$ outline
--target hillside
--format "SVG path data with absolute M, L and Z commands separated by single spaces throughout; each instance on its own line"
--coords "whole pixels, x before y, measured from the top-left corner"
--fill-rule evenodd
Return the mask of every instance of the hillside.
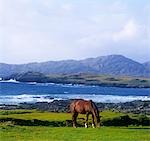
M 43 73 L 35 72 L 28 72 L 24 73 L 19 73 L 13 74 L 7 77 L 4 77 L 3 80 L 7 80 L 14 79 L 20 82 L 28 82 L 47 83 L 51 83 L 70 84 L 74 84 L 93 85 L 115 87 L 126 87 L 131 88 L 135 87 L 140 88 L 150 88 L 150 78 L 136 77 L 120 77 L 107 75 L 93 74 L 80 73 L 74 74 L 58 74 L 44 75 Z
M 81 73 L 89 73 L 102 74 L 113 75 L 132 76 L 139 76 L 150 77 L 150 71 L 146 65 L 144 64 L 139 63 L 123 56 L 121 55 L 110 55 L 108 56 L 103 56 L 95 58 L 90 58 L 82 60 L 71 60 L 55 61 L 51 61 L 39 63 L 32 63 L 16 65 L 17 64 L 8 64 L 0 63 L 0 77 L 7 76 L 11 75 L 15 73 L 24 73 L 30 71 L 35 72 L 39 72 L 45 74 L 62 74 Z
M 150 61 L 148 62 L 143 63 L 143 64 L 147 70 L 148 69 L 150 72 Z

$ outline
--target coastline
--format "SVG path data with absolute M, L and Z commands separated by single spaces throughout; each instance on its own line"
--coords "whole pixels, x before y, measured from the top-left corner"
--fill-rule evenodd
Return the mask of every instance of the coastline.
M 78 85 L 93 86 L 110 87 L 129 88 L 150 88 L 150 78 L 125 76 L 117 76 L 105 75 L 80 73 L 78 74 L 59 74 L 55 75 L 53 74 L 49 75 L 45 75 L 41 73 L 33 72 L 29 72 L 25 73 L 19 74 L 14 74 L 10 76 L 6 77 L 3 78 L 0 82 L 4 81 L 8 82 L 12 82 L 16 83 L 18 82 L 31 83 L 42 83 L 40 84 L 46 83 L 50 83 L 66 85 Z
M 69 112 L 69 107 L 70 103 L 75 99 L 71 99 L 69 100 L 55 100 L 51 102 L 45 102 L 27 103 L 21 103 L 18 105 L 12 105 L 0 104 L 0 110 L 9 110 L 22 109 L 26 109 L 30 110 L 34 109 L 42 111 L 57 112 Z M 100 111 L 107 110 L 111 110 L 119 112 L 127 113 L 142 114 L 146 115 L 150 115 L 150 101 L 146 101 L 136 100 L 138 101 L 134 101 L 122 103 L 100 103 L 102 102 L 96 103 L 96 104 L 99 110 Z

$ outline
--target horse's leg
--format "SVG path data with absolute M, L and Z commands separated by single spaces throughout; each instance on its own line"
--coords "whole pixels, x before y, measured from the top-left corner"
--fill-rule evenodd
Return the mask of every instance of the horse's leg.
M 88 121 L 89 113 L 86 113 L 86 117 L 85 128 L 88 128 Z
M 95 126 L 94 115 L 92 113 L 92 127 L 95 128 Z
M 75 111 L 72 116 L 73 126 L 75 129 L 76 127 L 76 119 L 78 115 L 77 111 L 76 113 Z
M 75 111 L 72 115 L 72 117 L 73 127 L 76 128 L 75 117 Z

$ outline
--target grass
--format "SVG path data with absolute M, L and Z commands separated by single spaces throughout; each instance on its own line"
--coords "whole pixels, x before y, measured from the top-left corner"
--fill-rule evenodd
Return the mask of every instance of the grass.
M 149 141 L 150 139 L 150 128 L 149 126 L 145 127 L 140 126 L 118 127 L 106 127 L 102 126 L 101 128 L 94 128 L 96 129 L 90 128 L 86 129 L 82 127 L 77 128 L 75 129 L 71 127 L 62 127 L 40 126 L 21 126 L 15 125 L 11 122 L 1 122 L 0 125 L 0 140 L 3 141 Z M 45 121 L 60 121 L 71 120 L 71 114 L 69 113 L 58 113 L 44 112 L 33 110 L 1 110 L 0 113 L 0 118 L 11 118 L 29 120 L 35 119 Z M 123 113 L 108 111 L 102 111 L 101 115 L 103 119 L 113 118 L 124 115 Z M 83 118 L 86 116 L 80 115 L 79 118 Z M 137 117 L 134 115 L 130 114 L 130 116 L 132 116 Z
M 47 112 L 32 110 L 0 110 L 0 118 L 11 118 L 20 119 L 31 120 L 36 119 L 41 120 L 56 121 L 60 121 L 71 120 L 72 118 L 70 113 L 61 113 Z M 116 112 L 108 111 L 107 110 L 100 113 L 100 115 L 102 120 L 105 119 L 110 119 L 121 116 L 125 115 L 125 114 L 118 112 Z M 81 114 L 77 117 L 80 119 L 84 119 L 85 117 L 86 116 Z M 89 120 L 91 120 L 91 114 L 89 117 Z
M 24 119 L 28 120 L 37 119 L 42 120 L 57 121 L 63 121 L 69 119 L 71 119 L 71 114 L 69 113 L 59 113 L 49 112 L 45 112 L 33 110 L 27 110 L 27 112 L 28 113 L 24 113 L 26 110 L 16 110 L 13 112 L 12 112 L 8 110 L 4 111 L 2 110 L 0 113 L 0 117 L 3 118 L 7 118 L 5 117 L 9 118 Z M 9 114 L 6 115 L 5 112 Z
M 149 129 L 143 128 L 127 128 L 123 127 L 119 128 L 111 127 L 102 127 L 98 129 L 94 129 L 90 128 L 87 129 L 83 128 L 79 128 L 75 129 L 71 127 L 46 127 L 22 126 L 10 126 L 2 125 L 0 129 L 0 139 L 3 141 L 21 141 L 25 140 L 30 141 L 149 141 L 150 139 Z

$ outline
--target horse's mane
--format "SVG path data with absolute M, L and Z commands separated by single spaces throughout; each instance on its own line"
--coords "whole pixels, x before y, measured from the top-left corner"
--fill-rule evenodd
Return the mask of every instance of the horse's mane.
M 96 115 L 97 119 L 100 120 L 98 107 L 96 105 L 91 99 L 90 101 Z

